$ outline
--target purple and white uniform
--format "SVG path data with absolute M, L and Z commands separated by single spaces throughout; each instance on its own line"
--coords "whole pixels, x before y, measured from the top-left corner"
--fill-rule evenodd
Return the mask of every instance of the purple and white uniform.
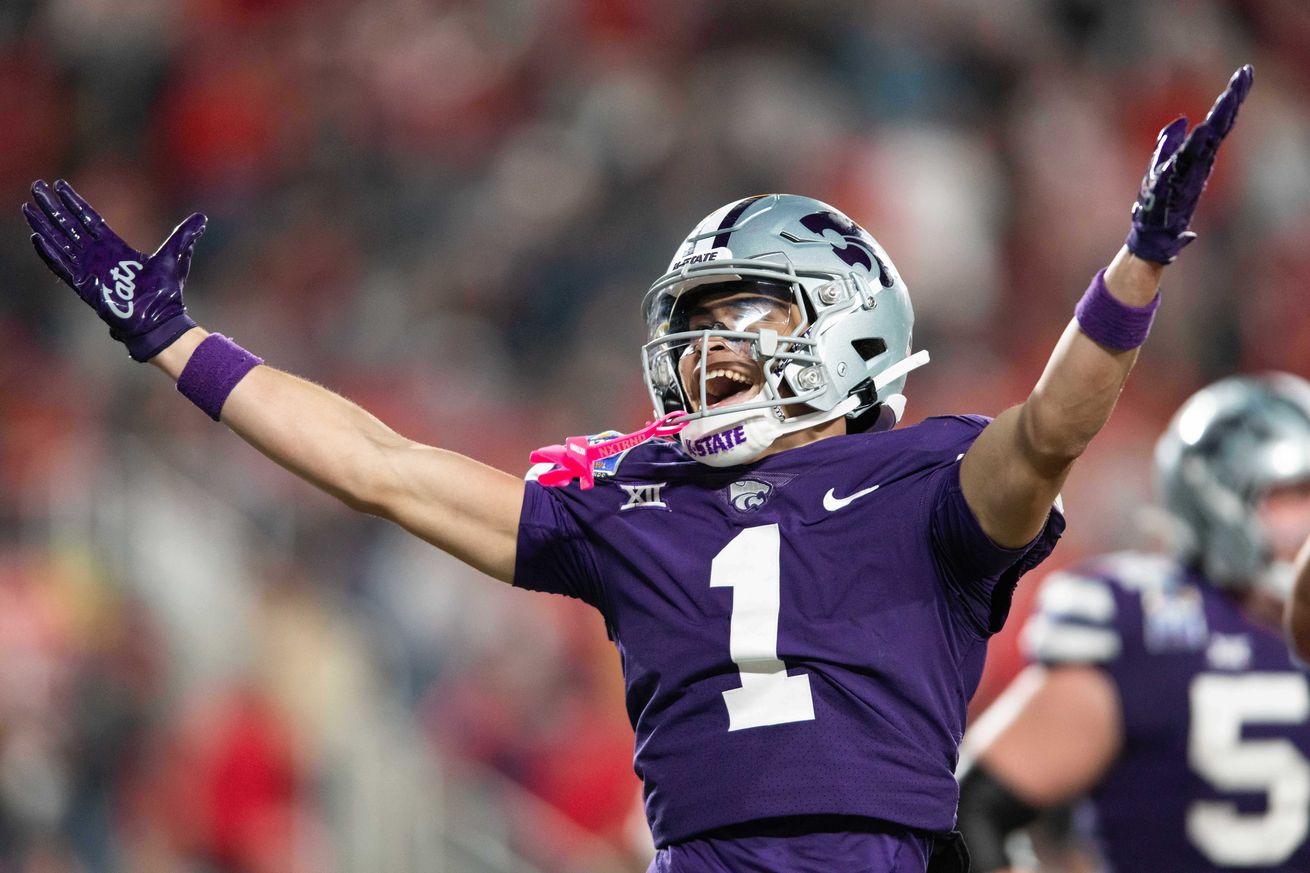
M 622 658 L 628 713 L 636 734 L 635 769 L 644 784 L 647 817 L 658 848 L 734 825 L 776 817 L 857 816 L 920 832 L 946 832 L 954 826 L 958 792 L 953 774 L 967 706 L 982 669 L 987 638 L 1003 625 L 1017 579 L 1049 554 L 1065 524 L 1057 510 L 1029 548 L 1001 549 L 984 534 L 961 494 L 958 462 L 988 420 L 970 416 L 933 418 L 907 429 L 829 438 L 742 466 L 716 469 L 696 463 L 674 442 L 656 441 L 632 449 L 594 489 L 528 485 L 520 521 L 515 586 L 578 597 L 599 609 Z
M 1113 680 L 1122 705 L 1123 745 L 1120 755 L 1091 795 L 1102 849 L 1115 872 L 1185 870 L 1189 873 L 1310 871 L 1310 692 L 1305 671 L 1293 661 L 1279 632 L 1249 619 L 1230 596 L 1170 559 L 1124 552 L 1094 561 L 1074 572 L 1054 573 L 1041 587 L 1036 611 L 1024 630 L 1024 643 L 1032 659 L 1048 665 L 1077 664 L 1097 666 Z

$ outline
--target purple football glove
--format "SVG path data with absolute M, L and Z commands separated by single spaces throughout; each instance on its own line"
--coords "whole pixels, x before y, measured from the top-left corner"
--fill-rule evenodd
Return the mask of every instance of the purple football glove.
M 34 232 L 31 239 L 37 252 L 51 270 L 68 285 L 110 326 L 110 336 L 126 345 L 132 359 L 146 362 L 196 324 L 186 313 L 181 293 L 189 271 L 194 241 L 204 232 L 208 219 L 196 212 L 179 225 L 155 253 L 148 257 L 127 245 L 71 186 L 60 179 L 52 188 L 42 180 L 32 184 L 33 203 L 25 203 L 21 209 Z
M 1203 122 L 1187 134 L 1188 120 L 1181 116 L 1160 131 L 1156 149 L 1132 210 L 1132 227 L 1126 243 L 1132 253 L 1143 259 L 1163 264 L 1171 263 L 1182 249 L 1197 236 L 1187 229 L 1212 169 L 1219 145 L 1231 129 L 1240 106 L 1250 90 L 1253 80 L 1253 67 L 1247 64 L 1236 71 Z

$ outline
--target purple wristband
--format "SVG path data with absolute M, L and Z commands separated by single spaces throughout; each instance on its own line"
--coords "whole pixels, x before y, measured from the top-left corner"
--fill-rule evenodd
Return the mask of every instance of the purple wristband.
M 1127 305 L 1110 294 L 1104 282 L 1105 269 L 1101 269 L 1097 274 L 1076 306 L 1075 315 L 1082 331 L 1098 344 L 1113 349 L 1123 351 L 1134 349 L 1142 345 L 1148 336 L 1160 299 L 1159 291 L 1148 304 L 1138 307 Z
M 177 390 L 189 399 L 215 421 L 219 420 L 222 407 L 231 391 L 248 372 L 263 361 L 223 335 L 214 333 L 208 336 L 196 348 L 177 381 Z

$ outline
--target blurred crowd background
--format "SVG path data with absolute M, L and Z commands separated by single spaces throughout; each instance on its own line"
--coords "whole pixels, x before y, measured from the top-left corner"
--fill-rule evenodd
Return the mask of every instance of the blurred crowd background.
M 68 178 L 132 244 L 150 250 L 192 210 L 209 214 L 187 291 L 191 314 L 282 367 L 339 390 L 406 434 L 518 472 L 532 448 L 575 433 L 637 428 L 650 412 L 639 374 L 640 299 L 694 223 L 727 200 L 770 190 L 810 194 L 849 212 L 884 244 L 908 282 L 917 309 L 916 342 L 934 361 L 910 378 L 908 421 L 943 412 L 995 413 L 1025 397 L 1092 274 L 1117 251 L 1157 130 L 1181 112 L 1199 120 L 1238 64 L 1254 62 L 1257 82 L 1198 214 L 1199 241 L 1169 271 L 1158 324 L 1110 426 L 1075 471 L 1064 497 L 1071 526 L 1050 567 L 1149 537 L 1151 445 L 1172 411 L 1194 389 L 1233 370 L 1283 369 L 1310 376 L 1310 8 L 1301 0 L 890 0 L 886 2 L 556 0 L 3 0 L 0 4 L 0 722 L 0 873 L 122 871 L 219 873 L 640 872 L 650 856 L 615 653 L 588 607 L 491 583 L 381 521 L 353 514 L 290 477 L 190 406 L 154 368 L 134 365 L 92 314 L 33 256 L 18 208 L 34 178 Z M 975 705 L 987 702 L 1020 664 L 1012 637 L 1038 579 L 1028 580 Z

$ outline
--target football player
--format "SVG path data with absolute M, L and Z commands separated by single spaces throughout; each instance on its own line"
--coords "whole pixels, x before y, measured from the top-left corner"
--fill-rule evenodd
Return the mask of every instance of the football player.
M 1310 532 L 1310 382 L 1285 374 L 1228 378 L 1199 391 L 1180 408 L 1158 443 L 1154 463 L 1159 497 L 1182 531 L 1177 556 L 1128 552 L 1109 555 L 1045 579 L 1022 640 L 1034 661 L 969 733 L 966 757 L 978 757 L 961 777 L 960 824 L 981 873 L 1010 868 L 1004 852 L 1005 836 L 1045 809 L 1089 795 L 1101 851 L 1115 873 L 1138 871 L 1310 871 L 1310 688 L 1304 668 L 1290 658 L 1280 627 L 1294 557 Z
M 1150 327 L 1163 269 L 1194 236 L 1187 228 L 1219 148 L 1252 82 L 1246 66 L 1237 72 L 1205 121 L 1189 132 L 1184 118 L 1163 129 L 1138 198 L 1127 243 L 1092 283 L 1028 400 L 994 418 L 949 415 L 897 430 L 907 373 L 927 358 L 911 351 L 912 312 L 907 288 L 881 245 L 846 216 L 818 200 L 788 195 L 749 196 L 715 211 L 694 229 L 644 300 L 649 337 L 641 360 L 657 418 L 644 432 L 604 441 L 575 438 L 536 454 L 545 460 L 531 482 L 401 436 L 347 399 L 268 365 L 220 334 L 210 334 L 187 317 L 180 295 L 204 216 L 187 218 L 152 257 L 128 247 L 68 184 L 37 182 L 25 210 L 39 256 L 105 320 L 135 360 L 155 363 L 198 406 L 278 463 L 356 508 L 387 518 L 501 581 L 582 599 L 599 610 L 620 653 L 648 819 L 658 851 L 653 870 L 923 871 L 936 851 L 939 869 L 964 869 L 953 825 L 958 789 L 953 775 L 968 699 L 978 681 L 988 637 L 1002 626 L 1017 579 L 1049 553 L 1064 526 L 1055 500 L 1072 464 L 1106 421 Z

